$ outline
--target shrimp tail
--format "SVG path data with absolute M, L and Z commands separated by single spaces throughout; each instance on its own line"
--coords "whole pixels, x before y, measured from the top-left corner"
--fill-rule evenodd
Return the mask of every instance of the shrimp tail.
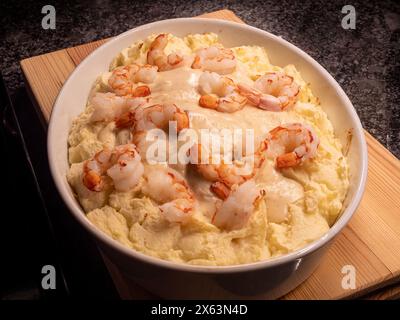
M 208 94 L 209 95 L 204 95 L 200 97 L 199 101 L 199 105 L 202 107 L 211 109 L 216 110 L 218 107 L 219 103 L 219 99 L 216 95 Z
M 292 167 L 297 165 L 300 164 L 301 160 L 301 156 L 300 158 L 295 152 L 291 152 L 278 156 L 276 159 L 276 165 L 278 169 Z
M 225 200 L 229 195 L 231 190 L 230 189 L 227 185 L 222 182 L 218 181 L 216 182 L 215 182 L 210 186 L 210 190 L 216 194 L 220 199 Z
M 135 116 L 134 112 L 130 111 L 128 111 L 121 116 L 116 119 L 115 122 L 117 128 L 124 128 L 131 127 L 134 125 L 135 121 Z
M 144 85 L 143 86 L 139 86 L 134 89 L 132 95 L 135 97 L 145 97 L 150 95 L 151 93 L 151 91 L 149 87 Z
M 93 170 L 88 170 L 83 176 L 82 181 L 85 186 L 90 190 L 96 192 L 100 192 L 103 188 L 103 181 L 101 177 L 98 173 Z

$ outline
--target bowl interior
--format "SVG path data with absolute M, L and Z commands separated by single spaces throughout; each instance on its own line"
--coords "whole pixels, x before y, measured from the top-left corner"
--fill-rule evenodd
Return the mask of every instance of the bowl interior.
M 341 217 L 330 231 L 329 237 L 342 228 L 354 211 L 361 197 L 365 182 L 367 159 L 365 140 L 359 119 L 351 103 L 343 91 L 333 78 L 316 62 L 301 50 L 282 39 L 266 32 L 246 25 L 210 19 L 188 18 L 161 21 L 130 30 L 110 41 L 89 55 L 75 70 L 64 85 L 57 99 L 52 112 L 48 133 L 48 151 L 51 170 L 58 189 L 66 203 L 77 218 L 93 233 L 99 238 L 106 240 L 104 236 L 89 223 L 75 198 L 66 178 L 68 167 L 67 139 L 72 120 L 84 110 L 91 86 L 100 73 L 107 70 L 112 59 L 124 48 L 136 41 L 155 33 L 169 32 L 179 36 L 184 36 L 190 33 L 214 32 L 218 34 L 222 43 L 228 47 L 244 45 L 257 45 L 266 47 L 271 61 L 275 65 L 283 66 L 289 64 L 294 64 L 306 81 L 310 83 L 314 94 L 320 98 L 322 105 L 333 125 L 336 135 L 345 146 L 348 142 L 348 132 L 352 129 L 353 135 L 348 151 L 348 157 L 350 165 L 350 187 L 345 202 L 345 210 Z

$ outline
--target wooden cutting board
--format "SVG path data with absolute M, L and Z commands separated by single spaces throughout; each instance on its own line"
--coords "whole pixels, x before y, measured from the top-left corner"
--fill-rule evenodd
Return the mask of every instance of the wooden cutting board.
M 284 299 L 332 299 L 358 297 L 373 292 L 372 298 L 392 298 L 399 295 L 397 283 L 400 279 L 400 162 L 374 138 L 366 132 L 368 146 L 369 160 L 368 179 L 365 194 L 358 210 L 348 225 L 335 240 L 321 264 L 312 276 L 300 286 L 285 296 Z M 91 52 L 108 40 L 105 39 L 71 48 L 61 50 L 22 60 L 21 65 L 27 84 L 39 113 L 47 123 L 55 100 L 64 82 L 77 65 Z M 106 262 L 122 298 L 131 299 L 155 298 L 150 294 L 130 281 L 105 257 Z M 353 265 L 356 270 L 356 289 L 344 290 L 341 285 L 343 277 L 341 270 L 347 265 Z M 217 18 L 245 23 L 233 13 L 227 9 L 202 15 L 201 17 L 208 18 Z M 389 286 L 387 290 L 377 292 L 377 290 Z

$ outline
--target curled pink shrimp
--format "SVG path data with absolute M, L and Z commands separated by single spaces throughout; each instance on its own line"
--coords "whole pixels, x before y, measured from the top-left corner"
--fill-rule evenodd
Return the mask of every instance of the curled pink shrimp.
M 193 192 L 188 185 L 185 179 L 176 171 L 174 169 L 158 165 L 157 165 L 147 167 L 144 177 L 146 182 L 143 188 L 143 192 L 160 204 L 159 208 L 167 220 L 171 222 L 186 222 L 193 212 L 195 201 L 195 197 Z
M 149 50 L 147 54 L 147 63 L 154 66 L 158 67 L 158 71 L 165 71 L 173 69 L 184 66 L 186 62 L 188 57 L 184 56 L 177 52 L 166 55 L 164 51 L 168 43 L 168 34 L 159 34 L 150 45 Z
M 237 92 L 237 87 L 233 80 L 227 77 L 223 77 L 216 73 L 207 71 L 202 73 L 199 79 L 199 90 L 202 95 L 199 100 L 199 105 L 205 108 L 213 109 L 222 112 L 232 113 L 242 109 L 248 100 Z
M 118 128 L 129 127 L 134 127 L 134 130 L 138 132 L 145 131 L 156 128 L 165 129 L 168 125 L 170 121 L 176 121 L 177 125 L 177 132 L 189 127 L 189 115 L 174 104 L 156 104 L 151 106 L 142 108 L 137 108 L 121 115 L 116 121 L 116 125 Z
M 246 97 L 247 97 L 249 103 L 259 108 L 270 111 L 275 111 L 277 112 L 286 110 L 293 106 L 297 100 L 297 98 L 299 91 L 299 86 L 290 75 L 289 76 L 282 72 L 270 72 L 256 80 L 253 87 L 246 84 L 238 84 L 239 93 Z
M 234 54 L 232 50 L 227 48 L 222 48 L 215 46 L 211 46 L 209 47 L 200 49 L 196 53 L 194 60 L 192 64 L 192 68 L 197 69 L 201 69 L 207 71 L 215 72 L 222 75 L 231 73 L 235 71 L 236 65 L 236 59 Z
M 224 200 L 222 204 L 216 212 L 212 219 L 212 223 L 221 229 L 231 230 L 240 229 L 245 226 L 254 210 L 256 203 L 261 198 L 264 193 L 263 190 L 259 190 L 253 180 L 248 180 L 239 186 L 229 194 L 229 196 Z
M 313 158 L 316 154 L 319 143 L 318 137 L 313 129 L 309 126 L 297 123 L 288 124 L 279 126 L 270 131 L 265 141 L 266 156 L 271 156 L 276 158 L 276 164 L 277 168 L 283 168 L 292 167 L 300 164 L 306 160 Z
M 207 160 L 203 154 L 205 151 L 201 144 L 195 144 L 190 151 L 192 157 L 196 157 L 198 159 L 192 159 L 192 163 L 194 163 L 197 170 L 203 177 L 213 183 L 210 188 L 220 199 L 227 199 L 232 188 L 241 184 L 254 177 L 257 169 L 260 168 L 265 159 L 261 149 L 256 151 L 253 156 L 245 157 L 240 161 L 234 160 L 230 163 L 226 163 L 221 159 L 218 163 L 214 163 L 212 155 L 207 155 Z
M 106 148 L 97 153 L 94 157 L 86 161 L 83 166 L 83 175 L 82 180 L 87 189 L 97 192 L 103 190 L 105 175 L 111 178 L 114 184 L 115 189 L 119 191 L 128 191 L 137 185 L 141 176 L 143 175 L 144 169 L 140 156 L 136 150 L 135 145 L 131 144 L 117 146 L 112 150 Z
M 147 65 L 129 64 L 131 65 L 122 66 L 115 68 L 112 72 L 111 76 L 108 81 L 109 85 L 115 93 L 119 96 L 124 96 L 129 95 L 135 97 L 144 97 L 150 95 L 150 88 L 146 85 L 137 86 L 137 82 L 142 82 L 147 84 L 153 82 L 157 74 L 157 69 L 151 65 Z

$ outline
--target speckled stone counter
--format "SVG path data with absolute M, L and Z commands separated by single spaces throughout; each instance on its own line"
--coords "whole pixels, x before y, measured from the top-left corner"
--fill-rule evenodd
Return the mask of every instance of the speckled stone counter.
M 150 22 L 175 17 L 188 17 L 224 8 L 230 9 L 247 23 L 281 36 L 307 52 L 328 70 L 341 85 L 354 104 L 365 128 L 399 158 L 400 155 L 400 5 L 394 1 L 353 1 L 349 2 L 321 1 L 270 1 L 266 0 L 250 1 L 181 1 L 177 0 L 159 1 L 123 1 L 99 0 L 77 2 L 47 1 L 56 8 L 56 30 L 44 30 L 41 26 L 43 2 L 35 1 L 31 3 L 4 1 L 0 3 L 1 24 L 0 35 L 0 67 L 10 92 L 15 93 L 24 86 L 19 61 L 24 58 L 116 35 L 131 28 Z M 354 5 L 356 12 L 356 30 L 346 30 L 342 28 L 341 21 L 344 15 L 341 11 L 344 4 Z

